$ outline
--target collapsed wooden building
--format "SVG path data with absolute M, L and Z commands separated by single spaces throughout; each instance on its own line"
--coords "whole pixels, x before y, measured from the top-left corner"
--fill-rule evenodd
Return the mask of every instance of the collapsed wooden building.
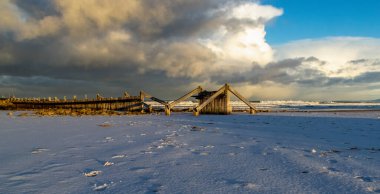
M 193 112 L 195 116 L 199 116 L 199 114 L 232 114 L 232 108 L 230 102 L 230 93 L 237 97 L 240 100 L 246 104 L 249 108 L 250 114 L 256 114 L 256 108 L 245 98 L 228 84 L 226 84 L 216 91 L 209 91 L 203 90 L 200 86 L 188 93 L 176 100 L 170 103 L 166 104 L 165 111 L 166 115 L 170 115 L 171 109 L 175 107 L 179 103 L 191 97 L 194 97 L 199 100 L 198 106 L 193 108 Z
M 194 115 L 197 116 L 200 114 L 232 114 L 232 108 L 230 102 L 230 96 L 232 94 L 245 103 L 249 108 L 251 114 L 254 114 L 256 111 L 255 107 L 246 99 L 235 90 L 228 84 L 226 84 L 217 91 L 209 91 L 203 90 L 200 86 L 174 101 L 165 101 L 150 95 L 145 92 L 141 91 L 139 96 L 130 96 L 126 91 L 123 97 L 115 98 L 105 98 L 99 95 L 97 95 L 95 99 L 83 99 L 77 100 L 75 96 L 71 99 L 67 99 L 49 98 L 45 99 L 37 98 L 12 98 L 8 100 L 13 104 L 15 109 L 31 110 L 38 109 L 81 109 L 104 110 L 124 111 L 135 112 L 152 112 L 152 106 L 147 103 L 146 99 L 158 102 L 164 107 L 165 114 L 169 116 L 173 108 L 180 103 L 192 97 L 198 100 L 198 105 L 192 108 Z

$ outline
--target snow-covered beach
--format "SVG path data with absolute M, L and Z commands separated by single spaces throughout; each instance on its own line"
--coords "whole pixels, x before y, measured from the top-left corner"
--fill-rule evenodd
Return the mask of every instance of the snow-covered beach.
M 17 112 L 12 116 L 8 116 L 6 111 L 0 111 L 0 193 L 90 193 L 94 192 L 111 193 L 380 193 L 380 111 L 360 112 L 326 112 L 304 113 L 300 112 L 262 113 L 255 115 L 240 113 L 226 116 L 206 115 L 195 117 L 190 113 L 176 113 L 169 117 L 162 115 L 114 116 L 95 116 L 73 117 L 64 116 L 48 117 L 19 117 Z

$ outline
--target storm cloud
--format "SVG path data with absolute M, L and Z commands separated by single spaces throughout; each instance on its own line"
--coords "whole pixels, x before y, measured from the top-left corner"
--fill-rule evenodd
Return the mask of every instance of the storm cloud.
M 238 1 L 222 0 L 164 0 L 160 1 L 148 0 L 115 0 L 111 1 L 95 0 L 82 1 L 74 0 L 1 0 L 0 5 L 0 96 L 15 93 L 20 96 L 30 96 L 88 94 L 93 95 L 100 92 L 113 96 L 119 95 L 125 90 L 136 93 L 141 88 L 164 98 L 173 98 L 199 84 L 204 84 L 214 88 L 226 82 L 230 82 L 241 88 L 271 84 L 274 91 L 285 85 L 293 87 L 329 87 L 335 84 L 344 86 L 358 84 L 375 83 L 380 69 L 374 54 L 346 57 L 344 62 L 334 69 L 336 62 L 303 49 L 303 55 L 296 49 L 309 43 L 297 42 L 272 48 L 265 40 L 266 33 L 265 28 L 268 22 L 283 14 L 283 10 L 269 5 L 263 5 L 258 1 L 242 0 Z M 257 95 L 257 88 L 245 93 L 248 97 L 263 98 L 289 98 L 295 96 Z M 315 43 L 316 47 L 323 44 Z

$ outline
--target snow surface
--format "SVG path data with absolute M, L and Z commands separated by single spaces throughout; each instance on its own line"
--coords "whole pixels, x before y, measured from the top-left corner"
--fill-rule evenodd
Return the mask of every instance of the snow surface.
M 227 116 L 207 115 L 195 117 L 190 113 L 174 113 L 169 117 L 162 115 L 59 117 L 29 117 L 7 116 L 5 111 L 0 111 L 0 193 L 380 193 L 380 112 L 324 113 L 262 113 L 257 115 L 235 114 Z
M 337 110 L 380 110 L 380 103 L 376 102 L 322 102 L 300 101 L 262 101 L 258 102 L 250 102 L 253 106 L 260 110 L 270 110 L 274 111 L 281 110 L 289 110 L 287 111 L 296 110 L 301 110 L 303 111 L 307 110 L 311 111 L 332 110 L 332 111 Z M 195 101 L 183 101 L 176 105 L 173 109 L 187 109 L 195 107 L 200 104 Z M 240 111 L 249 110 L 249 108 L 244 102 L 240 101 L 230 101 L 231 106 L 234 111 Z M 155 110 L 164 109 L 164 105 L 154 101 L 149 101 L 145 103 L 152 105 Z

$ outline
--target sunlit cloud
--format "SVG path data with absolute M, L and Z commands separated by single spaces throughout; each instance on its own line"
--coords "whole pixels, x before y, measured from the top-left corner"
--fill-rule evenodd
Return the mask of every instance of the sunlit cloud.
M 281 16 L 284 11 L 280 8 L 262 4 L 258 1 L 200 0 L 164 0 L 160 1 L 146 0 L 116 0 L 112 1 L 92 0 L 85 1 L 71 0 L 32 0 L 28 1 L 14 0 L 2 0 L 0 4 L 0 75 L 21 84 L 17 85 L 8 82 L 0 82 L 0 90 L 8 91 L 12 88 L 19 88 L 20 92 L 28 86 L 26 79 L 41 80 L 40 84 L 44 91 L 54 92 L 58 87 L 47 88 L 53 83 L 73 83 L 72 87 L 59 88 L 59 92 L 70 92 L 75 84 L 76 91 L 85 90 L 94 93 L 98 90 L 114 94 L 125 88 L 133 90 L 146 89 L 169 97 L 202 83 L 212 88 L 229 81 L 244 92 L 247 97 L 264 99 L 312 98 L 299 92 L 306 91 L 312 94 L 330 88 L 346 93 L 348 90 L 342 88 L 355 86 L 357 91 L 366 91 L 368 84 L 375 89 L 379 85 L 376 77 L 380 71 L 378 51 L 380 47 L 380 39 L 360 37 L 335 37 L 295 41 L 280 45 L 270 45 L 266 40 L 266 28 L 269 22 Z M 333 98 L 341 95 L 328 93 L 326 98 Z M 35 93 L 39 92 L 36 86 Z
M 290 58 L 307 57 L 313 56 L 326 63 L 322 64 L 313 67 L 323 72 L 330 77 L 343 77 L 350 78 L 358 76 L 366 72 L 376 71 L 380 71 L 380 66 L 372 64 L 379 58 L 380 40 L 375 38 L 353 37 L 330 37 L 328 38 L 310 40 L 300 40 L 281 45 L 276 47 L 276 59 L 278 60 Z M 359 61 L 357 60 L 366 59 L 366 61 Z M 354 65 L 352 61 L 357 61 Z

